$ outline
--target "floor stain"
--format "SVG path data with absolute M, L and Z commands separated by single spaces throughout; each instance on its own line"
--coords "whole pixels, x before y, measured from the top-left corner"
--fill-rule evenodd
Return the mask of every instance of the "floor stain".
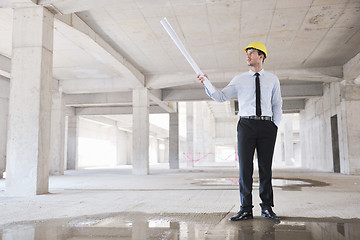
M 280 188 L 286 191 L 301 191 L 303 187 L 319 187 L 328 186 L 329 184 L 327 183 L 310 179 L 287 178 L 278 178 L 272 178 L 272 184 L 274 188 Z M 239 178 L 202 178 L 200 179 L 193 179 L 192 184 L 196 185 L 205 186 L 238 186 Z M 258 178 L 254 178 L 253 183 L 253 188 L 258 189 L 259 185 L 259 181 Z

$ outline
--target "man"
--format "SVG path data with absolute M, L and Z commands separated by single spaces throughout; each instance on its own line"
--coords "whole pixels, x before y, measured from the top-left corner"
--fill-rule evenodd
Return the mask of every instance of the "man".
M 262 201 L 261 205 L 261 216 L 279 221 L 279 217 L 272 211 L 273 204 L 273 192 L 271 180 L 272 176 L 272 172 L 271 167 L 278 126 L 280 122 L 282 114 L 282 103 L 279 80 L 274 74 L 264 71 L 263 66 L 264 61 L 267 56 L 267 50 L 264 44 L 260 42 L 253 42 L 244 49 L 247 55 L 247 63 L 250 68 L 249 72 L 235 76 L 227 86 L 221 90 L 216 89 L 208 79 L 198 76 L 199 79 L 204 86 L 207 94 L 216 101 L 220 102 L 227 101 L 237 94 L 239 106 L 239 114 L 240 118 L 237 127 L 239 170 L 239 184 L 241 204 L 240 211 L 234 216 L 228 219 L 231 221 L 248 220 L 253 218 L 252 208 L 253 160 L 255 148 L 257 152 L 259 171 L 259 194 Z

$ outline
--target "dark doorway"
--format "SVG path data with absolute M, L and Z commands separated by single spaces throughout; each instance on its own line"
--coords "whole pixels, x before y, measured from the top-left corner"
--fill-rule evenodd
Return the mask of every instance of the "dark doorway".
M 339 173 L 340 173 L 340 166 L 339 147 L 338 128 L 338 124 L 337 115 L 335 115 L 331 117 L 331 128 L 332 144 L 333 162 L 334 172 Z

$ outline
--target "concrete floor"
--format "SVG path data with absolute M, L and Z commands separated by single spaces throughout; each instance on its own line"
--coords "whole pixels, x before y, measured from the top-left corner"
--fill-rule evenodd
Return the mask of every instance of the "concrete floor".
M 280 224 L 260 217 L 259 201 L 257 183 L 257 173 L 254 174 L 255 178 L 253 197 L 255 219 L 243 222 L 230 222 L 226 219 L 239 210 L 239 194 L 237 184 L 237 167 L 204 167 L 191 169 L 169 170 L 163 165 L 151 166 L 151 176 L 136 176 L 131 174 L 131 168 L 127 167 L 120 168 L 67 171 L 64 176 L 50 176 L 50 193 L 29 198 L 8 197 L 4 193 L 5 180 L 0 180 L 0 239 L 34 239 L 38 240 L 49 239 L 360 239 L 360 233 L 360 176 L 345 175 L 310 171 L 303 169 L 275 169 L 273 176 L 275 203 L 274 211 L 282 218 Z

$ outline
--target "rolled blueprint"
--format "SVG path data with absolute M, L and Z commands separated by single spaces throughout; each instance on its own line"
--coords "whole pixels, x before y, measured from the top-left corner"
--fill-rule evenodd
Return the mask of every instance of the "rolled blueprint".
M 160 22 L 172 39 L 183 55 L 189 63 L 195 72 L 196 74 L 201 76 L 205 79 L 207 79 L 196 63 L 193 59 L 188 52 L 172 27 L 169 23 L 166 18 L 163 18 Z

